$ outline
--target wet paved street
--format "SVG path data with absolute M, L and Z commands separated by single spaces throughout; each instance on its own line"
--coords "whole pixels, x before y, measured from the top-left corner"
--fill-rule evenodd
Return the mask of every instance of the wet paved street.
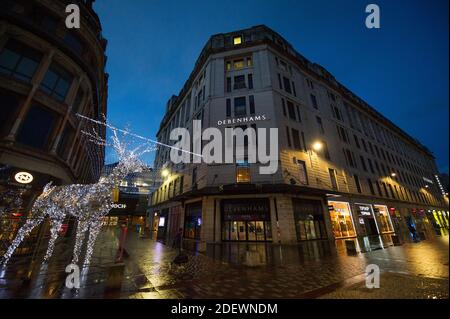
M 178 251 L 148 238 L 141 238 L 135 233 L 130 232 L 125 245 L 123 267 L 114 263 L 118 246 L 118 230 L 111 228 L 103 230 L 96 245 L 91 266 L 82 272 L 81 290 L 74 292 L 64 287 L 64 269 L 67 264 L 64 247 L 46 267 L 40 267 L 39 275 L 24 283 L 19 274 L 23 273 L 24 265 L 12 263 L 5 271 L 0 273 L 0 298 L 16 297 L 27 298 L 231 298 L 448 298 L 448 236 L 393 247 L 388 240 L 372 239 L 367 245 L 369 252 L 347 255 L 343 242 L 310 242 L 299 245 L 286 246 L 251 244 L 210 245 L 206 254 L 190 254 L 189 262 L 182 266 L 170 265 Z M 366 289 L 364 275 L 365 267 L 370 264 L 377 264 L 381 271 L 380 289 Z M 113 288 L 112 273 L 121 275 L 120 287 Z M 257 264 L 253 267 L 244 264 Z

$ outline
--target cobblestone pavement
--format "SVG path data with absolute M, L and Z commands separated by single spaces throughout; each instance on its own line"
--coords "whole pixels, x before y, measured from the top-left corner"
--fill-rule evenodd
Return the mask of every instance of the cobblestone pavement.
M 47 266 L 23 288 L 11 288 L 21 282 L 13 275 L 17 272 L 13 267 L 0 275 L 0 298 L 13 297 L 52 298 L 201 298 L 448 298 L 448 236 L 400 246 L 388 246 L 381 240 L 378 245 L 370 245 L 371 251 L 348 256 L 341 242 L 311 242 L 292 246 L 236 244 L 209 246 L 206 254 L 189 254 L 189 262 L 181 266 L 171 265 L 177 251 L 165 245 L 147 238 L 139 238 L 135 233 L 130 233 L 126 242 L 123 266 L 115 264 L 118 242 L 118 231 L 110 228 L 102 231 L 94 251 L 93 261 L 89 269 L 82 270 L 82 288 L 75 292 L 64 287 L 64 262 L 58 258 Z M 364 271 L 368 264 L 377 264 L 381 271 L 381 288 L 369 290 L 365 286 Z M 113 289 L 111 278 L 114 270 L 122 275 L 119 288 Z

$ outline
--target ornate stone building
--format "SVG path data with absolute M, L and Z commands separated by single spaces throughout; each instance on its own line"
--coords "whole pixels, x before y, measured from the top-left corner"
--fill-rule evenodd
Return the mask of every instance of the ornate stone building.
M 212 36 L 205 45 L 188 80 L 179 94 L 170 99 L 158 133 L 158 141 L 168 144 L 174 144 L 168 137 L 174 127 L 187 127 L 192 133 L 192 120 L 201 118 L 203 128 L 216 127 L 223 132 L 226 127 L 263 128 L 278 128 L 279 159 L 277 173 L 270 175 L 259 174 L 260 163 L 250 163 L 246 160 L 227 164 L 196 164 L 174 165 L 170 160 L 170 148 L 162 147 L 156 155 L 155 167 L 164 173 L 165 180 L 152 197 L 152 215 L 165 218 L 160 230 L 169 238 L 178 227 L 183 227 L 185 238 L 199 243 L 200 249 L 204 249 L 205 244 L 226 241 L 256 241 L 286 243 L 309 240 L 389 235 L 397 234 L 408 241 L 410 226 L 416 227 L 423 236 L 432 236 L 448 229 L 448 199 L 440 191 L 435 177 L 438 173 L 432 153 L 425 147 L 341 84 L 324 68 L 301 55 L 281 36 L 264 25 Z
M 108 76 L 105 71 L 106 58 L 105 53 L 107 42 L 102 36 L 102 28 L 98 17 L 92 7 L 93 1 L 35 0 L 1 0 L 0 6 L 0 208 L 10 205 L 13 201 L 4 202 L 4 193 L 10 196 L 22 196 L 21 207 L 15 206 L 6 210 L 16 216 L 25 217 L 34 199 L 41 191 L 43 186 L 51 180 L 54 184 L 87 183 L 96 181 L 100 174 L 104 160 L 104 147 L 88 143 L 81 131 L 85 126 L 85 121 L 78 117 L 77 113 L 99 120 L 107 111 L 107 102 Z M 81 24 L 79 29 L 67 29 L 65 22 L 67 16 L 66 9 L 67 4 L 76 4 L 80 7 Z M 19 223 L 9 215 L 4 215 L 1 223 L 0 236 L 2 240 L 14 233 Z M 99 134 L 105 136 L 105 128 L 98 127 Z
M 0 2 L 0 103 L 1 107 L 0 130 L 0 156 L 1 174 L 3 187 L 30 185 L 38 189 L 45 183 L 51 180 L 58 184 L 81 182 L 91 182 L 98 178 L 104 159 L 104 149 L 85 142 L 81 133 L 82 121 L 75 115 L 79 113 L 97 119 L 106 114 L 107 104 L 107 83 L 108 77 L 105 71 L 106 58 L 105 53 L 107 41 L 101 36 L 101 25 L 98 17 L 92 8 L 92 1 L 32 1 L 9 0 Z M 68 29 L 65 24 L 66 6 L 70 3 L 77 3 L 81 11 L 81 29 Z M 100 133 L 105 134 L 104 127 Z

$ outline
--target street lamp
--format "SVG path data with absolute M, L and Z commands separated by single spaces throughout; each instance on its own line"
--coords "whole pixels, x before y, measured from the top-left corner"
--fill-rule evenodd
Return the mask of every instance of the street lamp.
M 323 143 L 319 141 L 317 141 L 313 143 L 312 146 L 313 150 L 317 152 L 321 150 L 322 150 L 323 146 Z
M 163 169 L 161 173 L 161 175 L 164 179 L 165 178 L 169 175 L 169 170 L 167 169 Z
M 391 175 L 391 177 L 395 177 L 398 175 L 394 172 L 392 172 Z

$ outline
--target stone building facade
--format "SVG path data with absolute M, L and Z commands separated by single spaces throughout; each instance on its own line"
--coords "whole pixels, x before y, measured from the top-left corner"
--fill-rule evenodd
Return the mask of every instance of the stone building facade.
M 180 226 L 184 229 L 184 237 L 203 249 L 207 243 L 230 241 L 270 242 L 288 244 L 301 241 L 398 234 L 408 241 L 411 226 L 415 227 L 425 236 L 432 236 L 448 229 L 448 198 L 442 195 L 436 182 L 437 168 L 430 151 L 341 84 L 324 68 L 301 55 L 282 36 L 265 26 L 257 26 L 248 29 L 212 36 L 205 45 L 188 80 L 178 95 L 170 98 L 157 136 L 159 142 L 174 146 L 175 141 L 170 139 L 170 132 L 177 127 L 184 127 L 193 133 L 193 120 L 201 120 L 203 129 L 214 126 L 224 132 L 226 128 L 278 128 L 278 169 L 273 175 L 260 174 L 259 168 L 266 165 L 259 162 L 249 163 L 248 158 L 230 164 L 216 163 L 211 164 L 201 163 L 175 164 L 170 160 L 170 147 L 159 147 L 153 167 L 161 173 L 163 180 L 160 186 L 152 195 L 149 216 L 153 216 L 159 226 L 160 238 L 169 242 Z

